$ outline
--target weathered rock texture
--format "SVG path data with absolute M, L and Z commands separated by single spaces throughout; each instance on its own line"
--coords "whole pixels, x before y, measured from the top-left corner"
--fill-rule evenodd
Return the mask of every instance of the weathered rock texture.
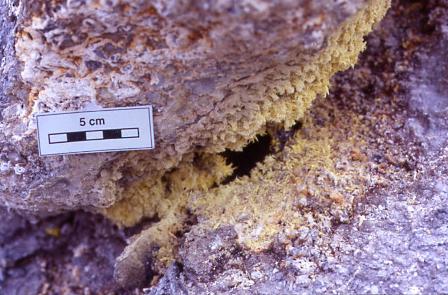
M 175 261 L 166 272 L 159 273 L 153 254 L 160 250 L 159 241 L 150 239 L 162 237 L 158 216 L 145 221 L 125 235 L 122 230 L 113 229 L 102 219 L 88 214 L 64 215 L 31 225 L 18 216 L 1 211 L 0 230 L 0 293 L 10 294 L 73 293 L 127 293 L 111 283 L 113 257 L 124 247 L 123 239 L 143 228 L 149 228 L 140 238 L 140 251 L 147 254 L 142 261 L 137 254 L 128 267 L 134 266 L 138 275 L 141 264 L 145 265 L 143 286 L 152 288 L 128 293 L 171 294 L 329 294 L 444 294 L 448 292 L 447 277 L 448 262 L 447 166 L 448 123 L 447 106 L 447 37 L 448 5 L 446 0 L 397 1 L 381 25 L 368 39 L 368 48 L 355 69 L 336 75 L 328 99 L 318 99 L 304 121 L 291 132 L 270 130 L 273 150 L 250 176 L 214 188 L 206 193 L 194 191 L 184 203 L 173 203 L 176 195 L 190 185 L 185 176 L 205 174 L 225 165 L 216 156 L 195 158 L 197 166 L 185 164 L 165 175 L 182 181 L 164 181 L 170 194 L 151 205 L 163 212 L 174 205 L 186 204 L 190 211 L 180 231 L 174 231 L 169 234 L 180 249 Z M 251 156 L 243 153 L 244 163 Z M 142 195 L 150 189 L 142 187 Z
M 177 263 L 171 266 L 162 280 L 147 294 L 208 294 L 212 293 L 259 294 L 442 294 L 448 293 L 448 254 L 447 201 L 448 87 L 446 78 L 448 71 L 447 49 L 448 35 L 446 28 L 448 13 L 448 1 L 396 1 L 391 12 L 382 25 L 369 39 L 370 46 L 357 68 L 335 77 L 329 99 L 318 100 L 301 128 L 287 143 L 283 150 L 270 156 L 247 177 L 195 196 L 190 203 L 198 217 L 198 222 L 183 238 Z
M 227 149 L 239 149 L 258 134 L 266 132 L 266 124 L 276 124 L 288 128 L 302 115 L 316 95 L 328 93 L 329 78 L 336 72 L 354 64 L 358 54 L 364 47 L 363 38 L 382 17 L 389 6 L 389 0 L 313 1 L 168 1 L 18 1 L 2 0 L 2 22 L 1 35 L 4 40 L 2 72 L 2 108 L 0 165 L 1 169 L 0 200 L 8 207 L 43 215 L 63 210 L 108 208 L 117 201 L 133 199 L 132 210 L 120 209 L 121 203 L 106 213 L 116 221 L 129 225 L 155 212 L 146 205 L 157 192 L 149 190 L 142 194 L 133 195 L 140 182 L 151 188 L 161 183 L 165 172 L 182 162 L 193 163 L 197 153 L 218 153 Z M 151 103 L 155 108 L 156 151 L 146 152 L 116 153 L 75 156 L 63 156 L 39 158 L 37 154 L 35 113 L 42 112 L 89 109 L 101 107 L 131 106 Z M 210 183 L 219 182 L 223 173 L 219 173 Z
M 113 281 L 113 265 L 115 258 L 124 247 L 126 235 L 100 216 L 93 216 L 82 212 L 70 213 L 46 219 L 34 224 L 11 212 L 0 209 L 2 220 L 0 224 L 0 293 L 5 295 L 70 294 L 82 294 L 89 292 L 96 294 L 110 294 L 114 292 L 121 294 L 128 294 Z

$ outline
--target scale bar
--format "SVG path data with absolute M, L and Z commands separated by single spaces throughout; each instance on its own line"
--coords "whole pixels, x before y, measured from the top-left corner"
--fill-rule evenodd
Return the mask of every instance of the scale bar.
M 86 132 L 86 140 L 92 140 L 103 139 L 103 131 L 88 131 L 90 132 Z
M 125 128 L 121 129 L 112 129 L 102 130 L 86 131 L 82 131 L 62 133 L 58 133 L 48 134 L 48 138 L 49 144 L 53 144 L 73 142 L 79 142 L 97 140 L 119 139 L 126 138 L 139 138 L 139 128 Z
M 86 132 L 69 132 L 71 133 L 67 133 L 67 142 L 71 142 L 86 141 Z

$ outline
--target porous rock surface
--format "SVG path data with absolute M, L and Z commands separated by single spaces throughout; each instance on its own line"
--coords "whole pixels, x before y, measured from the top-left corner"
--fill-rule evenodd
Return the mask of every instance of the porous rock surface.
M 141 178 L 160 179 L 166 170 L 178 165 L 179 161 L 193 161 L 195 153 L 219 153 L 226 148 L 239 149 L 258 134 L 264 132 L 267 123 L 275 123 L 288 128 L 303 114 L 317 94 L 328 92 L 328 80 L 332 74 L 353 64 L 364 46 L 362 38 L 383 15 L 389 4 L 388 0 L 314 1 L 169 1 L 21 1 L 3 0 L 0 4 L 2 49 L 1 83 L 0 176 L 0 199 L 5 206 L 34 214 L 47 215 L 65 210 L 105 208 L 128 196 L 125 191 Z M 112 153 L 75 156 L 38 157 L 37 151 L 35 115 L 40 112 L 67 111 L 148 104 L 154 105 L 156 150 L 148 152 Z
M 159 273 L 152 268 L 154 262 L 149 255 L 141 263 L 146 266 L 143 289 L 125 291 L 112 283 L 112 266 L 114 258 L 123 248 L 128 235 L 151 226 L 154 221 L 150 219 L 127 235 L 97 216 L 81 213 L 46 219 L 32 226 L 19 216 L 3 211 L 0 223 L 0 290 L 6 294 L 73 293 L 128 294 L 295 294 L 444 294 L 448 292 L 447 278 L 448 260 L 447 199 L 448 87 L 446 79 L 448 66 L 446 58 L 448 41 L 446 25 L 448 21 L 448 4 L 446 0 L 402 1 L 397 0 L 380 26 L 368 39 L 368 48 L 355 68 L 335 76 L 329 98 L 318 100 L 296 133 L 280 132 L 272 144 L 275 148 L 251 175 L 214 188 L 205 193 L 196 191 L 187 202 L 197 220 L 190 221 L 187 231 L 175 236 L 180 248 L 175 262 L 164 272 Z M 304 164 L 291 171 L 288 160 L 300 161 Z M 258 187 L 254 184 L 261 171 L 265 176 Z M 229 191 L 241 192 L 239 198 L 233 199 Z M 219 197 L 216 202 L 203 202 L 215 197 Z M 309 178 L 302 177 L 309 170 Z M 356 182 L 344 181 L 352 177 Z M 157 248 L 148 247 L 146 253 Z M 317 157 L 316 150 L 325 158 Z M 336 172 L 333 178 L 328 172 Z M 290 190 L 289 194 L 278 194 Z
M 234 212 L 234 205 L 224 206 L 207 202 L 207 206 L 214 208 L 222 214 L 211 216 L 199 212 L 199 223 L 185 235 L 177 263 L 173 264 L 157 286 L 147 290 L 147 294 L 231 293 L 236 294 L 442 294 L 448 293 L 447 276 L 448 251 L 446 244 L 448 240 L 446 156 L 448 140 L 447 122 L 448 84 L 445 78 L 448 70 L 447 50 L 448 34 L 446 27 L 448 16 L 448 1 L 395 1 L 391 10 L 379 29 L 369 39 L 369 48 L 355 69 L 336 76 L 328 99 L 317 102 L 311 112 L 311 124 L 305 122 L 295 137 L 310 140 L 304 148 L 313 151 L 313 141 L 320 138 L 322 147 L 328 142 L 336 156 L 331 158 L 335 166 L 333 181 L 328 181 L 325 172 L 321 178 L 313 176 L 313 160 L 303 166 L 287 167 L 301 141 L 291 138 L 282 153 L 273 164 L 265 161 L 250 178 L 210 191 L 206 194 L 241 204 L 239 213 Z M 251 243 L 259 243 L 261 234 L 268 228 L 277 227 L 275 241 L 261 251 L 250 250 Z M 326 188 L 340 193 L 339 197 L 319 198 Z M 223 225 L 203 230 L 203 224 L 213 218 Z M 356 183 L 354 187 L 340 181 L 342 175 L 351 175 Z M 317 186 L 300 172 L 301 168 L 309 171 L 311 180 L 317 180 Z M 252 231 L 244 231 L 253 222 L 263 225 Z M 253 200 L 258 200 L 265 212 L 251 213 L 259 205 Z M 263 183 L 253 186 L 260 173 L 264 173 Z M 288 186 L 297 190 L 276 197 L 276 193 L 288 190 Z M 328 167 L 318 157 L 319 169 Z M 264 217 L 278 222 L 264 223 L 260 222 Z M 230 195 L 236 191 L 241 194 L 236 200 Z M 351 203 L 349 207 L 340 206 L 347 202 Z M 298 215 L 292 219 L 289 211 Z M 225 214 L 235 217 L 226 220 Z M 300 176 L 294 180 L 291 175 Z M 291 227 L 297 221 L 299 226 Z M 253 198 L 252 202 L 244 201 Z
M 238 228 L 230 224 L 213 229 L 200 227 L 200 222 L 179 238 L 180 250 L 176 261 L 163 273 L 152 272 L 150 260 L 145 261 L 147 269 L 144 289 L 126 291 L 111 283 L 114 256 L 123 249 L 126 238 L 154 221 L 149 221 L 127 233 L 114 228 L 103 219 L 90 214 L 78 213 L 45 219 L 33 225 L 13 213 L 1 211 L 0 230 L 0 293 L 5 294 L 114 294 L 281 294 L 447 294 L 448 258 L 447 170 L 448 117 L 446 113 L 448 102 L 446 77 L 448 66 L 446 57 L 448 37 L 446 27 L 448 19 L 448 3 L 444 0 L 403 1 L 396 1 L 381 25 L 368 39 L 368 50 L 362 55 L 356 68 L 335 76 L 329 98 L 317 102 L 308 116 L 313 119 L 294 135 L 302 138 L 327 140 L 335 146 L 330 133 L 312 135 L 321 128 L 333 131 L 342 142 L 335 145 L 344 147 L 343 136 L 364 140 L 354 145 L 352 150 L 334 150 L 341 172 L 353 165 L 361 169 L 358 174 L 375 181 L 360 183 L 366 190 L 354 198 L 347 220 L 328 211 L 330 205 L 312 195 L 295 212 L 310 215 L 309 223 L 294 232 L 283 233 L 264 251 L 252 251 L 239 242 Z M 289 136 L 285 150 L 298 143 Z M 304 190 L 300 189 L 293 198 L 300 200 Z M 234 221 L 241 228 L 242 219 Z M 251 185 L 247 178 L 243 186 Z

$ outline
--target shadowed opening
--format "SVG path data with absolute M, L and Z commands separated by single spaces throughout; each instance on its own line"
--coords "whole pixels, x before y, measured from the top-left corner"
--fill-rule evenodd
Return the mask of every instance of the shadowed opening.
M 249 175 L 251 170 L 256 166 L 256 164 L 264 160 L 266 156 L 271 152 L 271 146 L 272 136 L 268 135 L 259 135 L 254 142 L 249 143 L 248 145 L 244 147 L 242 151 L 234 151 L 226 150 L 222 155 L 226 158 L 226 162 L 232 165 L 235 169 L 233 174 L 223 181 L 223 184 L 226 184 L 234 180 L 235 178 L 244 176 L 245 175 Z

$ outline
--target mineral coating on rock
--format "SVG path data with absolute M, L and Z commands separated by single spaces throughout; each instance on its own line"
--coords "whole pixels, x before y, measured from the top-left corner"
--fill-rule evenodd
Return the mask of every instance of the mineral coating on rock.
M 302 116 L 317 94 L 327 94 L 329 79 L 335 72 L 353 65 L 364 46 L 363 38 L 382 17 L 390 4 L 389 0 L 313 1 L 147 1 L 20 1 L 2 0 L 0 4 L 2 49 L 0 105 L 2 109 L 0 136 L 0 200 L 7 207 L 42 215 L 79 208 L 93 210 L 110 207 L 115 201 L 133 198 L 127 191 L 142 178 L 156 184 L 166 171 L 184 162 L 193 162 L 195 154 L 218 153 L 228 149 L 238 150 L 258 134 L 266 132 L 266 124 L 277 124 L 287 128 Z M 42 112 L 79 110 L 152 104 L 155 108 L 156 150 L 151 152 L 112 153 L 72 156 L 39 157 L 37 153 L 35 114 Z M 134 217 L 135 213 L 112 214 L 114 219 L 130 224 L 146 213 L 141 212 Z M 149 191 L 145 198 L 152 198 Z
M 397 1 L 379 28 L 368 37 L 368 47 L 355 68 L 333 76 L 330 96 L 317 99 L 301 123 L 288 131 L 270 126 L 259 143 L 248 145 L 241 154 L 250 159 L 250 146 L 270 145 L 268 155 L 246 176 L 219 182 L 231 170 L 221 157 L 213 154 L 198 154 L 191 163 L 183 161 L 154 184 L 142 178 L 126 191 L 134 197 L 119 202 L 107 212 L 110 217 L 125 217 L 121 223 L 133 224 L 139 209 L 150 217 L 131 229 L 121 230 L 106 224 L 104 219 L 85 213 L 70 213 L 44 219 L 32 227 L 16 215 L 9 215 L 0 209 L 3 218 L 0 222 L 0 291 L 6 294 L 23 291 L 27 294 L 81 292 L 131 294 L 140 294 L 141 290 L 124 291 L 111 284 L 111 263 L 123 246 L 125 238 L 141 230 L 117 261 L 115 276 L 121 284 L 145 286 L 145 294 L 392 294 L 447 294 L 447 192 L 448 90 L 446 49 L 448 44 L 448 0 Z M 171 266 L 164 269 L 157 269 L 163 263 Z

